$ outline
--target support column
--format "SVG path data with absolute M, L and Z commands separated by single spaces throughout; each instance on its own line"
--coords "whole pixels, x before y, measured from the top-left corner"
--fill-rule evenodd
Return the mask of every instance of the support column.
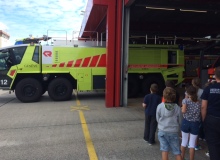
M 115 67 L 115 51 L 116 45 L 115 38 L 116 26 L 115 28 L 116 22 L 115 18 L 116 16 L 116 0 L 110 0 L 109 5 L 108 3 L 107 20 L 106 32 L 107 34 L 107 43 L 106 41 L 107 52 L 106 77 L 106 88 L 105 97 L 106 107 L 115 107 Z
M 123 9 L 124 7 L 123 0 L 117 0 L 117 12 L 116 16 L 117 15 L 115 19 L 116 19 L 116 31 L 115 35 L 116 49 L 115 68 L 115 107 L 122 106 L 122 102 L 121 100 L 123 95 L 121 91 L 122 91 L 122 85 L 123 87 L 122 80 L 122 73 L 123 67 L 121 62 L 122 58 L 123 48 L 122 46 L 123 42 L 123 35 L 122 31 L 123 25 L 123 14 L 124 10 Z
M 93 0 L 94 4 L 101 5 L 106 5 L 108 6 L 107 15 L 106 34 L 107 38 L 106 44 L 107 50 L 106 62 L 107 60 L 106 69 L 106 88 L 105 97 L 106 107 L 119 107 L 120 105 L 121 93 L 121 64 L 122 34 L 122 18 L 123 0 Z
M 129 52 L 129 32 L 130 16 L 130 8 L 125 8 L 124 21 L 124 27 L 123 32 L 124 30 L 123 38 L 124 42 L 123 40 L 123 47 L 124 49 L 122 61 L 123 67 L 124 69 L 122 73 L 122 83 L 123 89 L 122 94 L 123 92 L 122 97 L 122 106 L 127 106 L 128 102 L 127 103 L 128 97 L 127 99 L 128 95 L 128 60 L 129 56 L 128 58 Z

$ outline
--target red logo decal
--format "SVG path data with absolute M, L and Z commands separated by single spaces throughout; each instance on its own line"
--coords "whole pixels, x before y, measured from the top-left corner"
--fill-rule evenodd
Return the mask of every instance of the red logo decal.
M 44 51 L 43 54 L 45 57 L 52 57 L 52 52 L 50 51 Z

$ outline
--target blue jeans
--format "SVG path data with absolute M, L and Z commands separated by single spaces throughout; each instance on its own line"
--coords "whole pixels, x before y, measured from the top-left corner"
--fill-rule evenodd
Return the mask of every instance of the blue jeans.
M 169 150 L 172 150 L 172 153 L 175 155 L 180 155 L 181 153 L 180 148 L 180 144 L 178 132 L 176 133 L 172 133 L 160 131 L 158 131 L 158 139 L 160 142 L 160 150 L 162 151 L 169 152 Z

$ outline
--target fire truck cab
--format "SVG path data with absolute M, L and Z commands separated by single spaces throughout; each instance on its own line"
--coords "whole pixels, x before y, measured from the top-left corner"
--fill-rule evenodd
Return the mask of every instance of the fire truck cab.
M 215 80 L 214 73 L 216 67 L 220 66 L 220 42 L 217 42 L 213 44 L 208 46 L 201 51 L 200 63 L 200 67 L 198 69 L 198 76 L 200 77 L 202 84 L 203 87 L 207 82 L 211 82 Z M 217 57 L 215 61 L 214 62 L 214 63 L 209 64 L 206 66 L 205 67 L 202 65 L 204 60 L 204 55 L 207 54 L 207 53 L 211 55 L 217 55 Z

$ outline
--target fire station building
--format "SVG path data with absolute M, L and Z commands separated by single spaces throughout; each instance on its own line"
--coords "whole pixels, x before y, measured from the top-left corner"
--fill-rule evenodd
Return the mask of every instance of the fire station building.
M 197 42 L 202 40 L 202 38 L 209 39 L 217 38 L 220 33 L 220 2 L 217 0 L 88 0 L 88 4 L 84 13 L 84 17 L 79 37 L 84 38 L 96 36 L 93 32 L 86 32 L 89 31 L 99 32 L 99 39 L 106 39 L 107 57 L 106 88 L 106 93 L 105 98 L 107 107 L 120 106 L 127 106 L 127 71 L 128 47 L 129 43 L 135 43 L 138 41 L 142 41 L 146 43 L 151 40 L 155 41 L 155 43 L 159 43 L 159 38 L 175 39 L 177 41 L 183 40 L 187 38 L 188 42 L 191 41 L 195 42 L 195 37 L 200 37 Z

